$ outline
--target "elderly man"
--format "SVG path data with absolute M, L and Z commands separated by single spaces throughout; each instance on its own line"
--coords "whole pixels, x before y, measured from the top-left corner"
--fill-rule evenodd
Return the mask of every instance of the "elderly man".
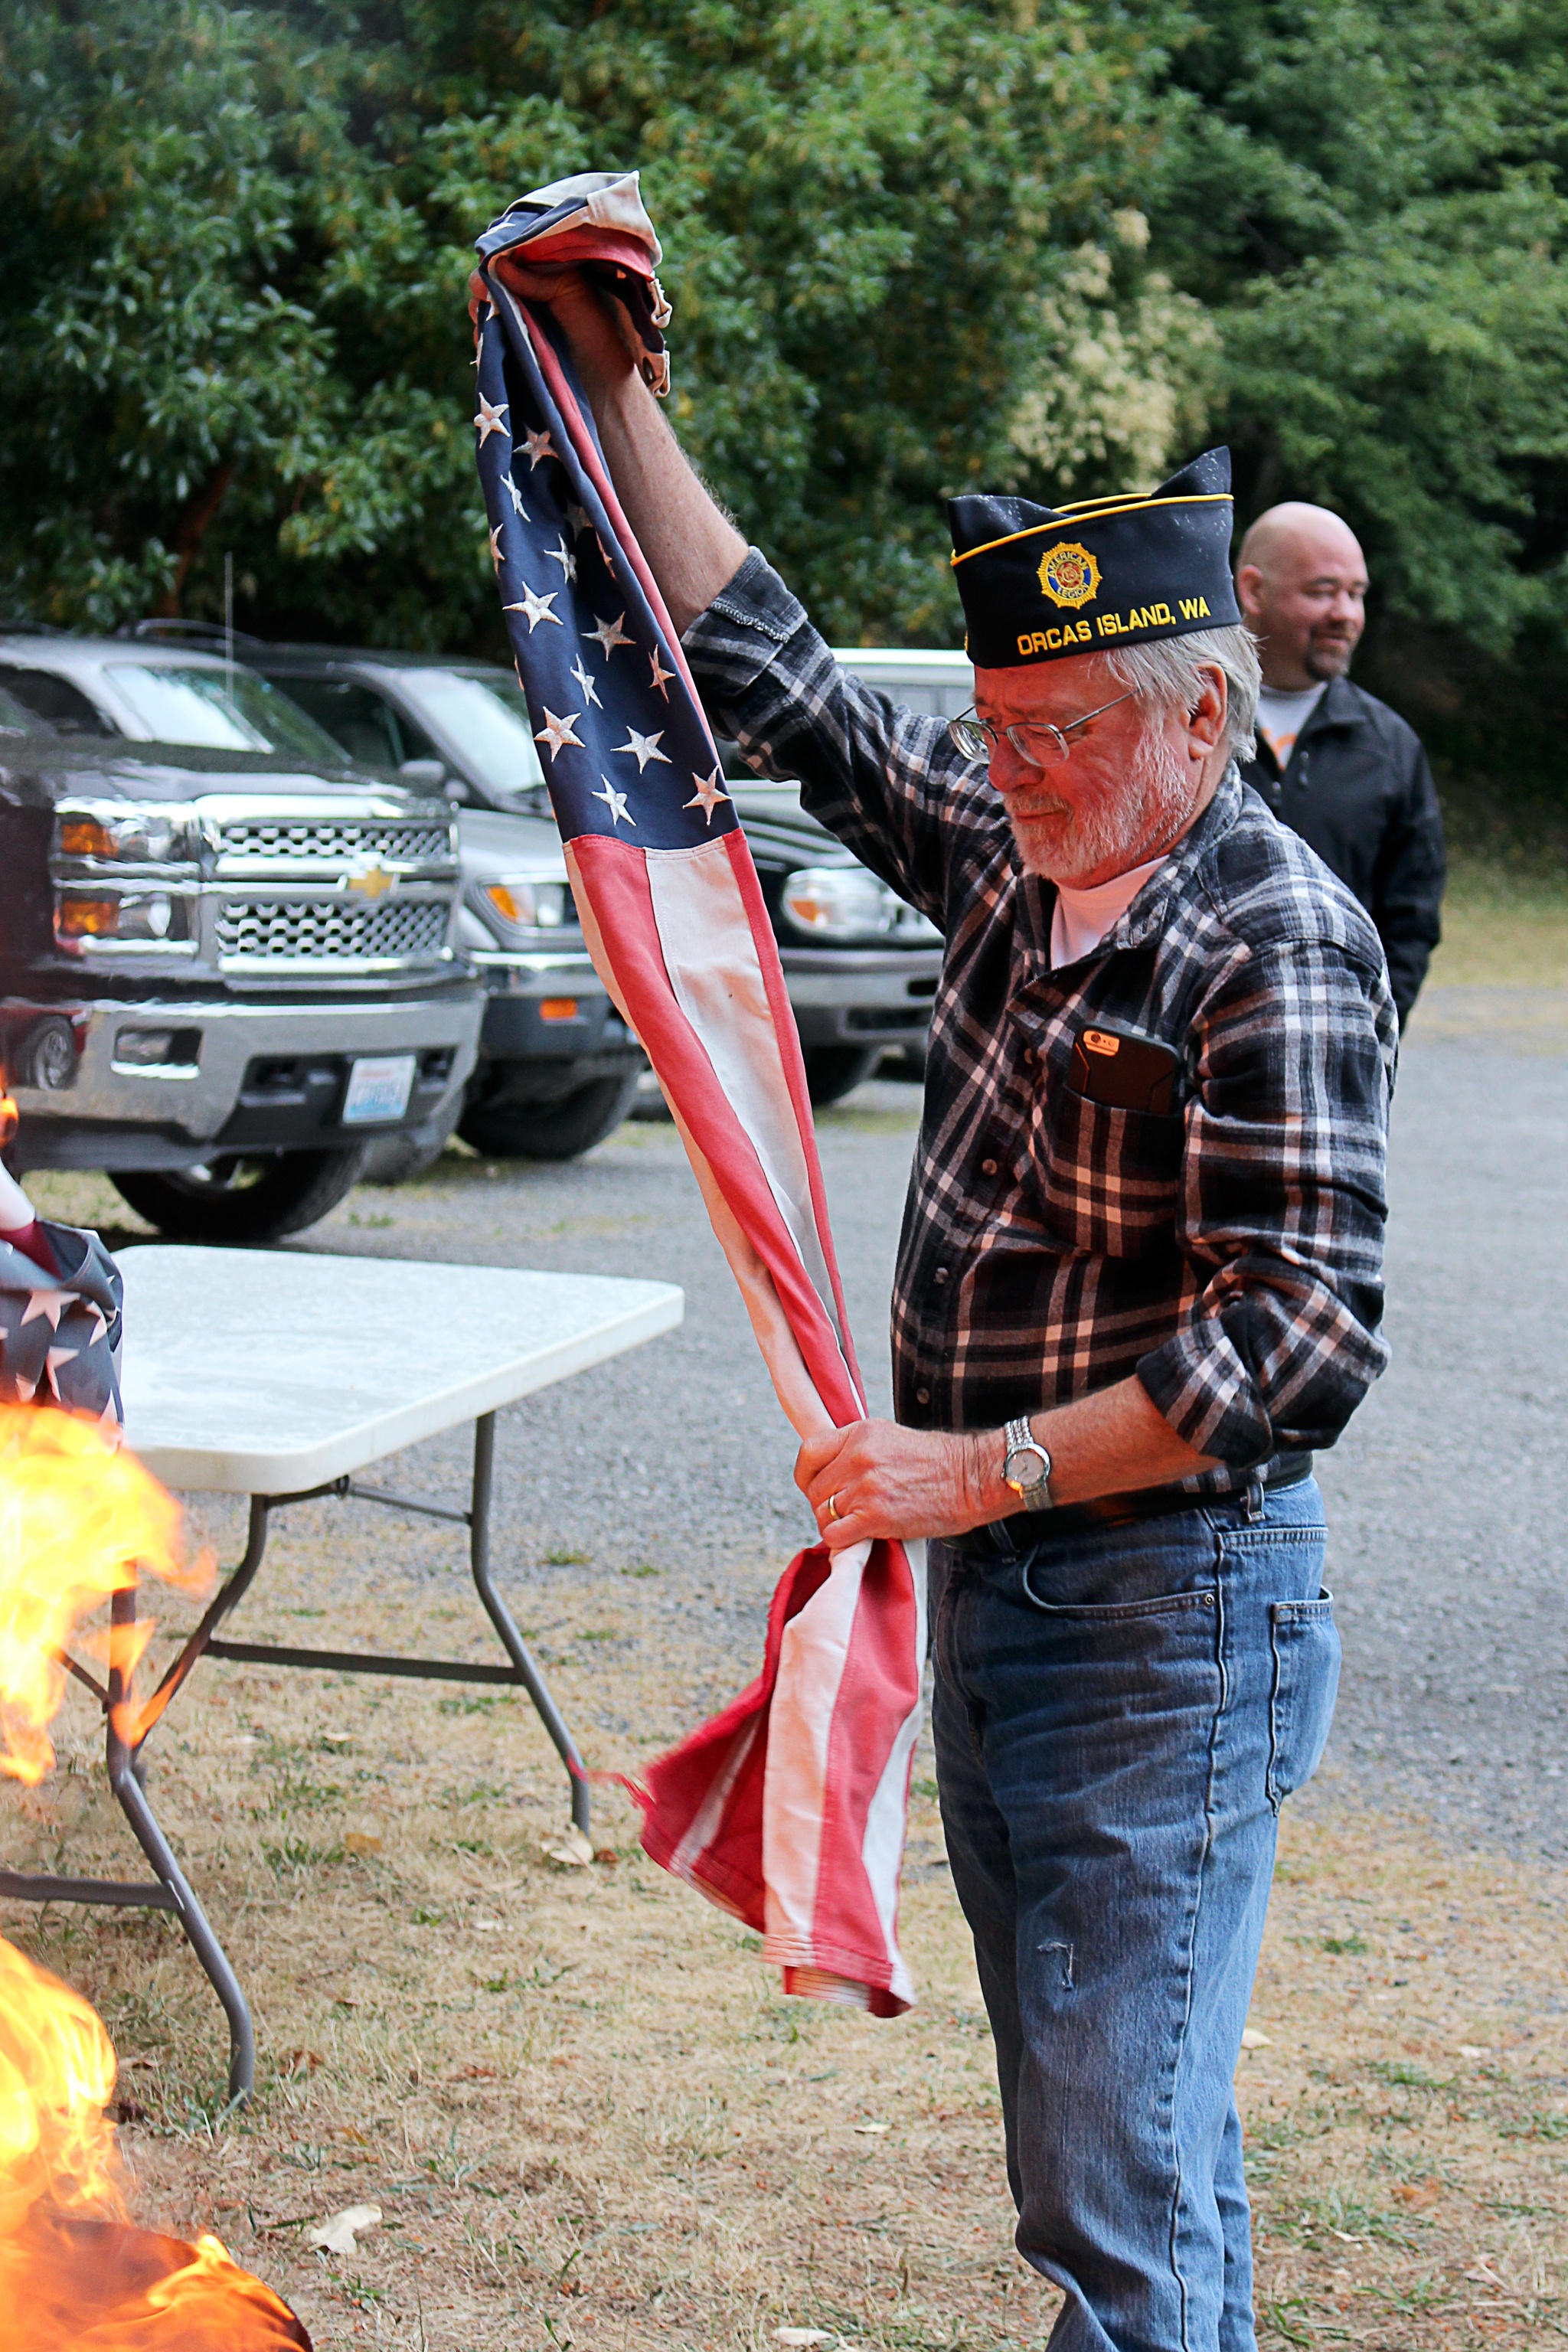
M 1402 1025 L 1413 1007 L 1439 936 L 1446 860 L 1440 808 L 1423 747 L 1411 728 L 1384 704 L 1349 681 L 1346 672 L 1363 629 L 1367 571 L 1356 537 L 1338 516 L 1319 506 L 1291 501 L 1268 509 L 1250 526 L 1242 541 L 1236 586 L 1245 619 L 1259 644 L 1262 669 L 1256 752 L 1241 772 L 1359 898 L 1379 929 Z
M 1233 2082 L 1269 1888 L 1279 1802 L 1316 1766 L 1339 1671 L 1311 1449 L 1332 1443 L 1379 1370 L 1384 1135 L 1395 1032 L 1377 937 L 1357 904 L 1240 782 L 1258 673 L 1230 592 L 1228 458 L 1211 452 L 1149 498 L 1110 498 L 1060 515 L 1011 498 L 954 500 L 955 560 L 976 669 L 976 712 L 952 727 L 899 709 L 841 670 L 784 583 L 706 496 L 595 298 L 573 277 L 516 273 L 520 291 L 552 301 L 584 381 L 616 487 L 711 704 L 759 769 L 801 781 L 805 804 L 944 929 L 948 944 L 893 1305 L 897 1423 L 867 1422 L 802 1447 L 797 1475 L 833 1548 L 875 1535 L 932 1536 L 936 1748 L 949 1853 L 994 2033 L 1019 2249 L 1065 2292 L 1058 2352 L 1238 2352 L 1254 2343 L 1247 2205 Z

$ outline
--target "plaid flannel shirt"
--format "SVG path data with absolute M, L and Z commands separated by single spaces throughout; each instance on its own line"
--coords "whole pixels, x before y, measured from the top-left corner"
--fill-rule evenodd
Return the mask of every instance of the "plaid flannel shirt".
M 892 1330 L 896 1412 L 907 1425 L 973 1431 L 1082 1396 L 1134 1374 L 1173 1430 L 1225 1466 L 1185 1482 L 1196 1493 L 1235 1492 L 1260 1465 L 1332 1444 L 1387 1358 L 1380 1335 L 1386 1126 L 1398 1033 L 1377 935 L 1349 891 L 1229 769 L 1209 806 L 1088 957 L 1052 970 L 1053 885 L 1022 871 L 1004 809 L 983 764 L 964 760 L 941 720 L 902 709 L 840 668 L 784 584 L 755 550 L 683 641 L 705 698 L 758 772 L 800 781 L 804 806 L 945 933 L 947 951 L 932 1018 L 924 1107 L 896 1276 Z M 1090 1102 L 1068 1082 L 1072 1044 L 1082 1027 L 1110 1020 L 1168 1042 L 1183 1055 L 1182 1101 L 1168 1118 Z

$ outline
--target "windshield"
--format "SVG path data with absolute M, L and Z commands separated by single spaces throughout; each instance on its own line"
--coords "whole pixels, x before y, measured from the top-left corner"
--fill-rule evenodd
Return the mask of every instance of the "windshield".
M 0 686 L 0 731 L 16 732 L 26 735 L 49 736 L 57 731 L 47 721 Z
M 303 710 L 258 675 L 237 664 L 231 668 L 182 667 L 117 662 L 109 670 L 112 684 L 153 740 L 228 751 L 273 752 L 298 759 L 313 767 L 341 768 L 343 756 L 340 748 Z
M 477 673 L 434 669 L 404 673 L 403 688 L 433 727 L 460 751 L 462 764 L 493 800 L 511 802 L 541 787 L 543 778 L 525 698 L 516 681 L 502 671 Z

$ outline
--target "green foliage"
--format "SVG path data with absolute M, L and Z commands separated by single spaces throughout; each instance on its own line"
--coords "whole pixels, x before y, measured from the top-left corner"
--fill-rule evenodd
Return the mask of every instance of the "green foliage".
M 1285 495 L 1317 497 L 1344 511 L 1366 541 L 1384 614 L 1444 634 L 1473 662 L 1560 670 L 1568 621 L 1568 225 L 1563 190 L 1568 0 L 273 0 L 244 11 L 206 0 L 0 0 L 0 602 L 62 623 L 110 625 L 152 608 L 217 615 L 225 551 L 233 552 L 242 626 L 388 644 L 500 645 L 472 459 L 465 289 L 474 233 L 521 189 L 574 169 L 636 165 L 668 252 L 678 427 L 717 490 L 840 637 L 957 641 L 942 499 L 980 482 L 1058 498 L 1148 479 L 1210 438 L 1232 441 L 1244 514 Z
M 1568 618 L 1568 218 L 1560 182 L 1568 142 L 1568 7 L 1551 0 L 1198 0 L 1171 82 L 1184 112 L 1162 152 L 1154 242 L 1181 286 L 1207 304 L 1218 338 L 1209 419 L 1237 453 L 1244 513 L 1287 496 L 1315 498 L 1345 512 L 1364 541 L 1384 606 L 1503 656 L 1522 641 L 1560 660 Z
M 235 553 L 241 625 L 417 644 L 472 642 L 497 628 L 470 451 L 465 289 L 474 232 L 528 184 L 589 165 L 637 165 L 667 247 L 677 315 L 676 423 L 722 497 L 785 565 L 835 632 L 940 638 L 956 628 L 940 499 L 982 478 L 1031 480 L 1042 466 L 1144 467 L 1176 406 L 1163 382 L 1188 315 L 1145 283 L 1144 231 L 1128 199 L 1152 152 L 1148 83 L 1163 60 L 1152 29 L 1087 6 L 1001 11 L 981 0 L 820 0 L 762 10 L 704 0 L 627 0 L 584 8 L 516 0 L 351 9 L 330 1 L 235 12 L 201 0 L 0 0 L 0 354 L 14 397 L 0 428 L 0 562 L 13 601 L 57 620 L 109 624 L 153 604 L 214 615 L 225 549 Z M 1099 420 L 1086 434 L 1020 404 L 1044 380 L 1069 412 L 1074 376 Z M 1100 384 L 1106 351 L 1122 373 L 1108 402 Z

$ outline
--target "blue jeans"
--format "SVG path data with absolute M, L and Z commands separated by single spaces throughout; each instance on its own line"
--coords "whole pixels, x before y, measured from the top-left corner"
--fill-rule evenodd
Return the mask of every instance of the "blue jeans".
M 1321 1495 L 1312 1482 L 1118 1528 L 1051 1535 L 1049 1522 L 1022 1517 L 931 1550 L 933 1727 L 941 1801 L 955 1887 L 974 1938 L 981 1983 L 994 2037 L 1020 2252 L 1068 2295 L 1050 2341 L 1054 2352 L 1255 2352 L 1249 2218 L 1234 2084 L 1272 1874 L 1279 1804 L 1319 1763 L 1337 1693 L 1341 1645 L 1321 1578 L 1325 1539 Z

